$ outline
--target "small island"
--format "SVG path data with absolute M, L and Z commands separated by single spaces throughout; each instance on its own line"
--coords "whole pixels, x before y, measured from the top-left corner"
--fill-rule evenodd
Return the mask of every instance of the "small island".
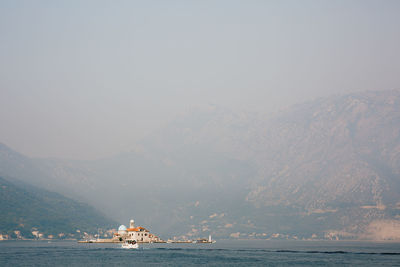
M 136 227 L 133 219 L 130 220 L 129 229 L 124 225 L 120 225 L 117 232 L 113 233 L 112 238 L 102 239 L 97 234 L 97 238 L 82 240 L 78 241 L 78 243 L 122 243 L 128 240 L 134 240 L 138 243 L 215 243 L 215 240 L 212 241 L 211 234 L 208 239 L 202 238 L 191 240 L 171 240 L 173 239 L 164 240 L 158 237 L 157 235 L 150 233 L 150 231 L 144 227 L 138 226 Z

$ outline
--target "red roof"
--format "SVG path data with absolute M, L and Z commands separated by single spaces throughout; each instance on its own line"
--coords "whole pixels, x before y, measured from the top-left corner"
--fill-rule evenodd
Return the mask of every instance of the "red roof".
M 148 230 L 143 227 L 137 227 L 135 228 L 128 228 L 127 231 L 130 232 L 134 232 L 145 231 L 149 232 Z

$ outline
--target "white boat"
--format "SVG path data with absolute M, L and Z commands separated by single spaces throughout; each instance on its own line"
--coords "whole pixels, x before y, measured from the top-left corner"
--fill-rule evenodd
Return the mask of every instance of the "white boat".
M 138 249 L 139 247 L 138 243 L 134 240 L 127 240 L 122 244 L 122 248 L 129 249 Z

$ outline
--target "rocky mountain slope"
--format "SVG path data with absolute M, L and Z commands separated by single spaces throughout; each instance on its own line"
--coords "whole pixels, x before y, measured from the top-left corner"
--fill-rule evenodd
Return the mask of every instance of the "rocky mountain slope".
M 123 222 L 133 217 L 140 223 L 149 227 L 155 232 L 166 235 L 204 236 L 210 233 L 220 237 L 267 238 L 340 238 L 399 239 L 400 196 L 400 91 L 364 92 L 320 99 L 295 106 L 272 116 L 243 112 L 237 113 L 214 106 L 190 111 L 146 138 L 130 152 L 97 161 L 71 161 L 52 159 L 30 159 L 4 147 L 0 148 L 0 173 L 17 174 L 26 180 L 91 203 Z
M 317 219 L 323 222 L 322 227 L 328 226 L 334 229 L 330 232 L 342 233 L 342 235 L 362 234 L 368 231 L 371 222 L 393 220 L 392 223 L 397 224 L 400 195 L 400 95 L 398 91 L 387 91 L 383 92 L 368 92 L 325 99 L 300 105 L 274 118 L 271 122 L 261 141 L 266 151 L 257 155 L 258 167 L 257 181 L 246 199 L 258 206 L 288 206 L 299 209 L 307 215 L 318 214 Z

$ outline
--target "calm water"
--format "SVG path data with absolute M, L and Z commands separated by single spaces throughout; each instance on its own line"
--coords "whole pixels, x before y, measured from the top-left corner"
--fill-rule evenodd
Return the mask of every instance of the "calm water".
M 214 244 L 154 244 L 142 245 L 139 250 L 129 250 L 121 249 L 119 244 L 81 244 L 71 241 L 53 241 L 49 243 L 45 241 L 0 241 L 0 266 L 53 266 L 57 265 L 68 266 L 118 266 L 122 265 L 151 266 L 191 266 L 195 265 L 222 266 L 322 266 L 330 265 L 369 266 L 385 265 L 390 266 L 400 266 L 400 243 L 339 242 L 313 241 L 219 241 Z

